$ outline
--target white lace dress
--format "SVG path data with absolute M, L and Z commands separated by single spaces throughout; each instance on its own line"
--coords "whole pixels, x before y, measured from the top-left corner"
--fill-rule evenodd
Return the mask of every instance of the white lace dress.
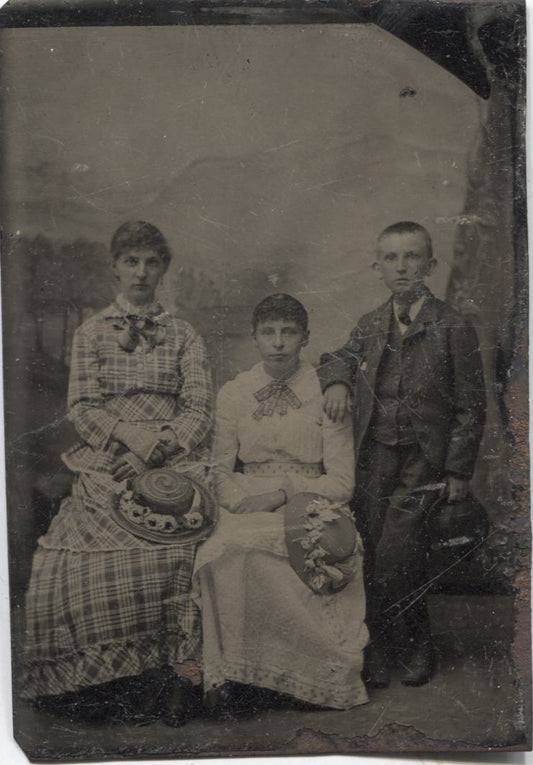
M 338 502 L 348 502 L 353 490 L 354 462 L 351 423 L 333 424 L 322 414 L 322 397 L 316 372 L 311 365 L 303 363 L 293 377 L 286 381 L 299 403 L 297 408 L 289 405 L 285 414 L 274 411 L 271 415 L 253 418 L 259 404 L 254 394 L 272 381 L 260 363 L 222 387 L 218 395 L 214 452 L 217 496 L 221 506 L 220 522 L 211 538 L 198 550 L 194 578 L 195 595 L 202 609 L 204 685 L 206 691 L 228 680 L 264 687 L 286 693 L 304 701 L 343 710 L 368 701 L 361 677 L 363 649 L 367 641 L 361 547 L 354 577 L 343 590 L 333 595 L 316 594 L 299 578 L 290 565 L 284 539 L 283 508 L 271 513 L 232 514 L 231 510 L 247 496 L 284 488 L 288 495 L 310 490 Z M 237 464 L 243 472 L 234 472 Z

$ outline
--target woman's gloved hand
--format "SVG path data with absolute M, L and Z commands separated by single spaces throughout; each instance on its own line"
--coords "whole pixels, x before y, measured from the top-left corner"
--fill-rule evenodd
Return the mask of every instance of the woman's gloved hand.
M 152 452 L 148 461 L 148 466 L 152 468 L 153 467 L 159 467 L 165 464 L 167 460 L 169 455 L 165 445 L 158 443 Z
M 159 431 L 159 444 L 152 454 L 151 460 L 151 464 L 158 465 L 163 464 L 171 459 L 174 463 L 177 459 L 186 456 L 186 450 L 180 446 L 178 439 L 176 435 L 170 426 L 164 424 Z
M 163 445 L 158 444 L 153 450 L 150 458 L 148 462 L 143 461 L 132 451 L 127 452 L 119 457 L 111 470 L 111 474 L 116 481 L 121 481 L 133 478 L 151 468 L 160 466 L 164 464 L 167 458 L 167 454 Z
M 146 471 L 147 465 L 131 451 L 120 456 L 111 470 L 111 474 L 114 480 L 118 482 L 133 478 L 137 475 Z

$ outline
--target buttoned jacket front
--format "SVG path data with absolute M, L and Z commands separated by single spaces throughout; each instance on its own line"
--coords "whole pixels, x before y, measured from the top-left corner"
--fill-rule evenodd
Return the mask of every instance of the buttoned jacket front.
M 470 478 L 473 472 L 485 417 L 485 393 L 481 357 L 476 332 L 465 318 L 430 294 L 403 336 L 401 349 L 402 395 L 409 408 L 412 424 L 418 441 L 427 459 L 438 470 Z M 386 303 L 362 317 L 345 346 L 337 351 L 322 357 L 319 375 L 323 390 L 334 382 L 343 382 L 354 389 L 354 424 L 356 459 L 369 429 L 373 412 L 379 401 L 375 393 L 378 370 L 388 338 L 393 314 L 392 297 Z

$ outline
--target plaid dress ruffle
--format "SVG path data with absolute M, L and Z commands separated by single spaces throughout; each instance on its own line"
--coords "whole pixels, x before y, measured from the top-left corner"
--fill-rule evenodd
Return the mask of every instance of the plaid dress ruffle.
M 187 456 L 174 468 L 187 471 L 198 480 L 208 480 L 208 435 L 211 427 L 212 397 L 210 371 L 202 341 L 189 325 L 165 313 L 165 341 L 153 348 L 141 342 L 134 352 L 125 350 L 117 343 L 112 318 L 122 311 L 116 303 L 81 326 L 74 339 L 69 390 L 69 416 L 83 440 L 63 456 L 67 465 L 76 472 L 71 496 L 66 498 L 35 553 L 26 604 L 26 625 L 25 662 L 21 695 L 25 698 L 59 694 L 157 668 L 200 658 L 200 622 L 198 608 L 189 595 L 196 545 L 163 545 L 139 539 L 117 525 L 108 514 L 117 486 L 107 473 L 123 447 L 110 437 L 117 421 L 138 422 L 142 427 L 158 431 L 170 426 Z

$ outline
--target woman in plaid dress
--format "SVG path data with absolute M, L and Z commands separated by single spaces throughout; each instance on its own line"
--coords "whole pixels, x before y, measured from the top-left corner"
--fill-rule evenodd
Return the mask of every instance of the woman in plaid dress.
M 170 724 L 181 724 L 194 707 L 194 663 L 200 648 L 199 612 L 190 597 L 190 583 L 196 545 L 159 544 L 138 538 L 116 524 L 110 516 L 111 501 L 120 483 L 151 467 L 189 462 L 193 477 L 205 481 L 207 442 L 212 416 L 211 376 L 203 342 L 189 324 L 166 313 L 155 300 L 155 290 L 169 263 L 170 252 L 162 234 L 151 224 L 136 221 L 119 227 L 110 244 L 118 293 L 114 303 L 78 327 L 73 341 L 67 410 L 81 440 L 62 457 L 75 476 L 71 496 L 67 497 L 35 553 L 26 605 L 27 633 L 22 696 L 53 710 L 114 715 L 118 698 L 122 715 L 144 721 L 162 713 Z

